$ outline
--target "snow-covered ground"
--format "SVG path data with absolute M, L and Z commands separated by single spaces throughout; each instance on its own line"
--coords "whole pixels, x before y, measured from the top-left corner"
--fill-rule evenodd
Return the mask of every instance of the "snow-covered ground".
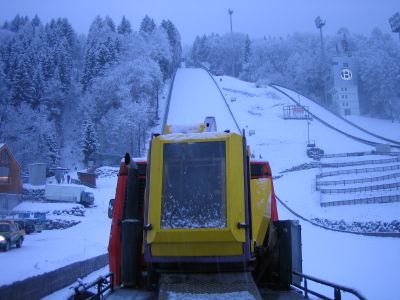
M 107 215 L 109 198 L 114 198 L 117 176 L 97 179 L 97 189 L 86 188 L 94 193 L 96 207 L 86 209 L 85 217 L 63 215 L 57 216 L 50 214 L 50 218 L 55 218 L 81 221 L 78 225 L 62 230 L 45 230 L 40 233 L 27 234 L 21 249 L 12 248 L 9 252 L 0 253 L 0 264 L 5 272 L 0 272 L 0 285 L 8 284 L 34 275 L 41 274 L 78 261 L 100 255 L 107 252 L 110 227 L 111 222 Z M 69 203 L 46 203 L 24 202 L 15 208 L 15 210 L 42 211 L 49 211 L 69 209 L 77 205 Z
M 222 130 L 229 129 L 233 132 L 238 132 L 238 130 L 219 92 L 209 75 L 203 69 L 179 69 L 176 74 L 169 111 L 167 124 L 174 125 L 181 125 L 186 126 L 199 124 L 204 121 L 207 116 L 216 116 L 217 125 Z M 195 78 L 195 82 L 189 81 Z
M 397 141 L 400 141 L 400 122 L 398 121 L 391 122 L 390 120 L 377 119 L 369 117 L 361 116 L 345 116 L 349 121 L 367 130 L 372 133 Z M 388 130 L 389 127 L 392 130 Z
M 250 147 L 256 158 L 269 160 L 274 175 L 284 175 L 275 181 L 275 189 L 278 196 L 296 212 L 309 218 L 317 217 L 335 220 L 357 221 L 390 220 L 398 219 L 400 215 L 400 203 L 393 203 L 321 208 L 320 204 L 320 193 L 316 191 L 316 175 L 321 171 L 317 168 L 292 172 L 279 173 L 285 170 L 306 163 L 315 162 L 306 156 L 307 134 L 307 120 L 283 120 L 283 105 L 294 104 L 286 96 L 271 88 L 256 88 L 254 84 L 223 76 L 216 78 L 240 127 L 245 129 Z M 396 276 L 400 267 L 398 256 L 400 252 L 400 239 L 360 236 L 329 231 L 301 221 L 303 241 L 303 272 L 309 274 L 358 289 L 369 299 L 395 299 L 397 294 Z M 107 249 L 110 222 L 107 216 L 108 200 L 114 196 L 117 177 L 99 178 L 94 191 L 98 207 L 86 209 L 86 215 L 78 225 L 62 231 L 50 231 L 28 236 L 22 249 L 14 249 L 0 255 L 0 262 L 4 269 L 12 270 L 11 266 L 18 265 L 15 272 L 0 274 L 0 285 L 41 273 L 73 262 L 105 253 Z M 182 69 L 177 73 L 168 120 L 168 124 L 189 125 L 201 123 L 206 116 L 216 116 L 218 130 L 230 129 L 235 131 L 235 126 L 213 82 L 203 70 Z M 346 137 L 316 121 L 312 121 L 310 127 L 310 138 L 327 153 L 337 153 L 370 151 L 374 148 Z M 279 213 L 281 219 L 297 219 L 280 204 Z M 340 126 L 333 117 L 322 111 L 323 116 L 331 125 Z M 312 113 L 319 115 L 321 108 L 312 106 Z M 386 122 L 386 132 L 394 131 L 390 123 Z M 353 161 L 361 159 L 357 157 L 353 160 L 349 157 L 341 161 Z M 352 129 L 350 133 L 354 135 L 359 134 Z M 340 129 L 347 130 L 348 126 Z
M 396 275 L 400 267 L 398 256 L 400 249 L 400 239 L 360 236 L 328 231 L 314 226 L 301 220 L 303 241 L 303 272 L 309 274 L 358 289 L 369 299 L 395 299 L 397 294 Z M 307 133 L 307 120 L 283 120 L 283 105 L 294 104 L 289 98 L 269 87 L 257 89 L 254 85 L 224 76 L 221 81 L 217 80 L 240 126 L 248 131 L 254 129 L 255 135 L 247 136 L 252 152 L 256 152 L 256 158 L 261 157 L 270 161 L 273 174 L 277 175 L 284 170 L 300 164 L 312 162 L 306 155 Z M 284 173 L 282 177 L 275 181 L 275 191 L 284 202 L 296 212 L 309 218 L 316 217 L 350 221 L 387 221 L 398 220 L 400 215 L 400 203 L 375 204 L 324 208 L 320 206 L 320 196 L 315 187 L 315 177 L 321 171 L 316 168 L 308 170 Z M 317 146 L 325 150 L 325 153 L 343 153 L 375 150 L 370 146 L 360 143 L 340 134 L 316 121 L 312 121 L 310 127 L 310 139 L 316 141 Z M 313 113 L 332 125 L 355 136 L 373 140 L 377 140 L 347 124 L 309 100 L 290 92 L 295 99 L 301 99 L 302 105 L 308 105 Z M 389 138 L 385 133 L 396 131 L 391 122 L 380 122 L 382 127 L 386 126 L 386 130 L 381 129 L 380 133 Z M 297 219 L 279 204 L 280 219 Z M 346 158 L 339 161 L 356 161 L 361 159 L 357 157 L 353 160 Z M 375 167 L 378 165 L 363 165 L 362 167 Z M 386 193 L 400 193 L 398 191 Z
M 360 138 L 379 143 L 387 144 L 387 141 L 377 138 L 351 125 L 335 115 L 331 112 L 323 108 L 314 102 L 299 94 L 286 88 L 276 86 L 281 90 L 290 96 L 295 100 L 300 103 L 304 106 L 308 106 L 310 112 L 329 124 L 347 133 Z M 364 129 L 372 128 L 375 124 L 382 136 L 386 138 L 390 138 L 391 134 L 383 130 L 383 126 L 387 128 L 387 127 L 391 127 L 394 129 L 400 129 L 400 124 L 396 123 L 396 125 L 390 122 L 374 122 L 374 125 L 367 125 L 368 128 Z M 365 124 L 368 123 L 357 117 L 352 119 L 355 123 L 360 121 Z M 398 137 L 398 134 L 392 136 L 394 138 Z

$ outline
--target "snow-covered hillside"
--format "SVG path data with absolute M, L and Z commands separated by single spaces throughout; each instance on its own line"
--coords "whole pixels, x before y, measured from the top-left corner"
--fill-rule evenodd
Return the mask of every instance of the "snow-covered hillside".
M 97 189 L 87 189 L 94 193 L 96 207 L 85 209 L 85 216 L 71 216 L 66 214 L 56 215 L 52 214 L 56 210 L 60 211 L 67 210 L 76 205 L 71 203 L 49 203 L 23 202 L 14 209 L 20 211 L 49 212 L 49 219 L 75 220 L 80 222 L 79 224 L 64 230 L 45 230 L 40 233 L 34 233 L 26 235 L 24 243 L 20 249 L 11 248 L 11 250 L 0 255 L 0 264 L 3 270 L 8 270 L 0 273 L 0 286 L 24 279 L 34 275 L 41 274 L 75 262 L 100 255 L 107 252 L 107 248 L 111 223 L 107 216 L 108 205 L 109 199 L 114 197 L 117 178 L 115 171 L 113 176 L 104 177 L 97 180 Z
M 275 190 L 280 199 L 299 214 L 309 218 L 318 217 L 333 220 L 361 221 L 378 220 L 390 221 L 400 216 L 400 203 L 395 203 L 328 207 L 320 207 L 320 194 L 316 189 L 316 176 L 321 170 L 314 168 L 292 172 L 283 172 L 297 165 L 315 162 L 306 156 L 307 134 L 307 120 L 284 120 L 282 106 L 288 104 L 292 104 L 291 100 L 271 88 L 256 88 L 254 84 L 223 76 L 216 79 L 240 127 L 245 129 L 251 149 L 257 159 L 264 159 L 270 161 L 274 176 L 284 175 L 275 181 Z M 301 221 L 303 242 L 303 272 L 308 274 L 358 289 L 369 299 L 393 299 L 397 293 L 397 281 L 396 276 L 400 267 L 400 261 L 397 257 L 400 252 L 400 239 L 362 236 L 329 231 Z M 108 240 L 110 222 L 107 218 L 107 209 L 108 199 L 113 197 L 115 191 L 116 177 L 98 179 L 98 188 L 94 190 L 98 207 L 87 210 L 87 216 L 80 224 L 62 231 L 45 232 L 27 237 L 26 242 L 21 249 L 0 254 L 0 263 L 8 267 L 14 262 L 21 261 L 18 272 L 11 277 L 0 274 L 1 284 L 36 274 L 85 258 L 106 252 Z M 235 125 L 229 117 L 226 105 L 216 89 L 214 83 L 204 70 L 180 69 L 177 75 L 171 101 L 168 123 L 181 125 L 201 123 L 206 116 L 216 116 L 218 130 L 235 129 Z M 361 151 L 367 152 L 375 149 L 346 137 L 316 121 L 312 121 L 310 127 L 310 138 L 327 153 L 339 153 Z M 279 215 L 281 219 L 297 219 L 287 210 L 279 204 Z M 388 131 L 392 130 L 392 123 L 388 122 L 386 126 Z M 317 116 L 320 110 L 316 106 L 313 111 Z
M 313 226 L 306 222 L 301 221 L 303 242 L 303 272 L 309 274 L 359 289 L 369 299 L 392 299 L 396 293 L 396 275 L 400 267 L 400 262 L 397 258 L 397 254 L 400 249 L 400 239 L 360 236 L 329 231 Z M 307 133 L 307 120 L 283 120 L 283 105 L 294 104 L 291 100 L 270 87 L 264 88 L 257 88 L 252 84 L 224 76 L 221 81 L 217 80 L 226 97 L 235 116 L 240 126 L 246 129 L 255 131 L 255 135 L 248 136 L 248 142 L 256 156 L 270 161 L 273 174 L 277 176 L 281 172 L 294 166 L 312 162 L 306 155 Z M 315 177 L 321 170 L 315 169 L 286 173 L 275 181 L 275 189 L 278 196 L 290 207 L 300 214 L 309 217 L 319 217 L 337 220 L 359 221 L 380 220 L 391 221 L 400 217 L 400 203 L 394 203 L 330 207 L 324 208 L 320 206 L 320 194 L 315 189 Z M 310 138 L 327 153 L 340 153 L 362 151 L 372 151 L 372 147 L 353 140 L 330 129 L 318 122 L 312 121 L 310 127 Z M 280 204 L 279 206 L 280 218 L 296 218 Z M 386 126 L 386 133 L 400 125 L 389 122 L 381 122 L 382 126 Z M 311 110 L 318 116 L 327 113 L 315 104 Z M 335 117 L 330 115 L 331 123 L 336 122 Z M 354 129 L 350 134 L 357 135 Z M 342 131 L 340 124 L 335 123 Z

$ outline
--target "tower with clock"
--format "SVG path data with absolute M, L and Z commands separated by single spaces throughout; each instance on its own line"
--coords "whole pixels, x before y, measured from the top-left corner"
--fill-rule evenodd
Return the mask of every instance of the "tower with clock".
M 357 73 L 357 67 L 355 61 L 351 55 L 346 37 L 344 37 L 341 44 L 341 51 L 339 51 L 339 47 L 337 47 L 337 56 L 333 57 L 331 61 L 331 66 L 332 78 L 329 90 L 328 91 L 328 99 L 334 110 L 341 116 L 352 115 L 360 115 Z

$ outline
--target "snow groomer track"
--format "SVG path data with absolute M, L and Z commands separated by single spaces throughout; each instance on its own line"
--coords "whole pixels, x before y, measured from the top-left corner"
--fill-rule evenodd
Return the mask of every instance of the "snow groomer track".
M 166 124 L 170 124 L 186 126 L 197 124 L 204 121 L 207 116 L 215 116 L 218 131 L 229 130 L 241 134 L 241 130 L 229 108 L 224 97 L 210 75 L 204 69 L 193 69 L 187 68 L 185 69 L 178 69 L 175 78 L 170 100 L 168 116 L 166 118 Z

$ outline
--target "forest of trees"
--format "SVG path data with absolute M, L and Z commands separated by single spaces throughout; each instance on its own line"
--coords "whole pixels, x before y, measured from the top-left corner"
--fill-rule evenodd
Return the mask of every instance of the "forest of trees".
M 67 19 L 54 19 L 44 25 L 37 15 L 32 19 L 18 15 L 0 26 L 0 143 L 7 143 L 24 169 L 30 162 L 46 162 L 52 165 L 86 163 L 96 154 L 107 154 L 120 155 L 128 150 L 134 155 L 144 155 L 144 143 L 154 125 L 160 122 L 158 110 L 159 99 L 167 81 L 180 65 L 182 51 L 180 33 L 171 21 L 163 20 L 158 26 L 150 16 L 145 16 L 136 31 L 124 16 L 117 25 L 110 17 L 95 17 L 87 35 L 78 35 Z M 261 86 L 274 83 L 290 87 L 321 103 L 330 77 L 330 58 L 337 55 L 338 47 L 345 36 L 351 53 L 358 65 L 359 90 L 362 114 L 386 118 L 393 115 L 400 120 L 400 44 L 393 36 L 375 28 L 369 36 L 354 34 L 342 27 L 334 36 L 325 36 L 325 61 L 322 56 L 319 34 L 296 33 L 283 38 L 269 37 L 253 40 L 246 34 L 238 33 L 221 35 L 215 34 L 197 36 L 186 58 L 187 63 L 206 62 L 212 70 L 253 82 Z
M 400 44 L 395 35 L 387 34 L 375 28 L 369 36 L 353 34 L 343 27 L 333 36 L 324 36 L 325 50 L 325 64 L 322 63 L 321 46 L 319 34 L 295 33 L 284 38 L 268 37 L 257 40 L 250 40 L 248 35 L 238 33 L 228 34 L 221 36 L 216 34 L 197 36 L 187 58 L 191 63 L 200 62 L 205 62 L 210 65 L 210 69 L 248 81 L 255 82 L 260 86 L 274 83 L 289 87 L 317 101 L 323 102 L 324 96 L 324 91 L 330 80 L 330 58 L 336 55 L 341 41 L 345 38 L 349 46 L 350 53 L 358 65 L 358 75 L 361 112 L 365 115 L 390 119 L 392 112 L 395 118 L 400 119 Z
M 157 26 L 152 18 L 145 16 L 137 30 L 133 29 L 129 21 L 124 16 L 117 26 L 110 17 L 95 17 L 86 36 L 77 34 L 67 19 L 54 19 L 44 25 L 38 16 L 31 19 L 17 15 L 13 20 L 5 22 L 0 28 L 0 141 L 7 143 L 22 166 L 26 168 L 27 164 L 34 162 L 45 162 L 52 164 L 86 162 L 97 153 L 104 153 L 121 155 L 128 150 L 134 155 L 144 154 L 134 140 L 145 140 L 151 127 L 159 121 L 158 110 L 158 99 L 167 79 L 171 77 L 179 65 L 181 58 L 181 43 L 179 31 L 170 20 L 164 20 Z

